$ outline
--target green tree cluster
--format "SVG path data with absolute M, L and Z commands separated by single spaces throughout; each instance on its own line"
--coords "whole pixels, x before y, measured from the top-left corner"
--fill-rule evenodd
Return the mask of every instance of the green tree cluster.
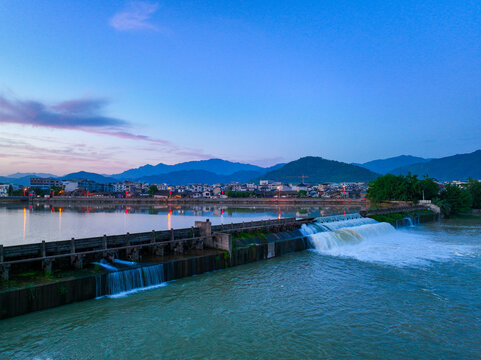
M 435 199 L 435 203 L 441 208 L 441 212 L 446 216 L 450 217 L 449 216 L 469 211 L 472 205 L 472 197 L 469 191 L 465 189 L 462 189 L 455 185 L 448 184 L 443 191 L 440 192 L 439 198 Z
M 421 199 L 431 200 L 437 196 L 439 192 L 439 186 L 433 179 L 426 177 L 420 181 L 416 175 L 409 174 L 406 176 L 401 175 L 397 176 L 391 174 L 387 174 L 377 178 L 369 183 L 367 194 L 367 198 L 376 203 L 378 202 L 394 200 L 401 201 L 417 201 Z
M 307 191 L 305 190 L 299 190 L 297 196 L 299 198 L 303 197 L 307 197 Z
M 228 197 L 235 198 L 246 198 L 250 197 L 251 193 L 247 191 L 227 191 L 226 194 Z
M 481 209 L 481 182 L 477 180 L 471 179 L 469 179 L 468 182 L 467 189 L 470 193 L 472 198 L 472 208 L 479 209 Z
M 159 191 L 157 186 L 156 185 L 153 185 L 149 186 L 149 188 L 148 193 L 150 197 L 152 197 Z

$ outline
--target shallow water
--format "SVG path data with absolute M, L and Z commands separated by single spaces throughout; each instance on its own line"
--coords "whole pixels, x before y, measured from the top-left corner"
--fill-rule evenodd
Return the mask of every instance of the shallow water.
M 365 229 L 360 241 L 324 250 L 311 250 L 269 260 L 172 282 L 165 286 L 119 298 L 102 298 L 0 321 L 0 359 L 140 359 L 163 358 L 216 358 L 257 359 L 319 358 L 336 359 L 358 358 L 373 359 L 476 359 L 481 352 L 481 227 L 480 221 L 463 221 L 455 220 L 370 235 Z

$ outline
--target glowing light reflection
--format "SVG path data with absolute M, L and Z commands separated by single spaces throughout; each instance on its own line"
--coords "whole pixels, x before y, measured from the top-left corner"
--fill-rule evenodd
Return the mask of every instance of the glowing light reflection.
M 26 225 L 27 215 L 27 211 L 25 207 L 24 208 L 24 216 L 23 221 L 24 219 L 23 224 L 23 241 L 25 241 L 26 235 Z

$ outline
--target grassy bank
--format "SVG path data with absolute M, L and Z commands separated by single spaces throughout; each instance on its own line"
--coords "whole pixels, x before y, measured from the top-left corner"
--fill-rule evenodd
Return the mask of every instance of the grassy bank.
M 387 222 L 393 225 L 395 225 L 396 221 L 401 220 L 407 217 L 414 218 L 415 218 L 426 215 L 434 215 L 434 212 L 426 209 L 427 210 L 418 210 L 409 212 L 405 212 L 385 214 L 378 214 L 368 215 L 368 217 L 373 219 L 379 222 Z

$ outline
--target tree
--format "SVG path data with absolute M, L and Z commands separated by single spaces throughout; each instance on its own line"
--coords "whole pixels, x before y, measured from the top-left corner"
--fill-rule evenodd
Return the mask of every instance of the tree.
M 406 176 L 401 175 L 397 176 L 388 174 L 381 176 L 370 182 L 367 193 L 367 198 L 375 202 L 394 200 L 403 201 L 417 201 L 423 198 L 423 190 L 425 199 L 431 199 L 437 196 L 439 191 L 439 186 L 434 179 L 426 177 L 422 180 L 418 180 L 417 175 L 411 175 L 410 173 Z
M 8 196 L 13 196 L 14 192 L 13 186 L 10 184 L 8 188 Z
M 156 185 L 153 185 L 149 186 L 149 190 L 148 191 L 150 197 L 151 195 L 151 197 L 159 191 L 157 186 Z
M 424 199 L 429 200 L 431 200 L 438 196 L 439 192 L 439 187 L 438 183 L 435 182 L 434 179 L 425 177 L 423 180 L 419 181 L 418 192 L 419 199 L 423 199 L 423 190 L 424 192 Z
M 307 191 L 305 190 L 299 190 L 297 196 L 298 197 L 307 197 Z
M 470 193 L 468 190 L 462 189 L 455 185 L 448 184 L 443 191 L 441 191 L 437 204 L 441 207 L 445 216 L 462 213 L 470 210 L 472 203 L 472 198 Z
M 246 191 L 227 191 L 226 195 L 229 197 L 234 198 L 245 198 L 250 197 L 250 192 Z
M 472 198 L 472 207 L 476 209 L 481 209 L 481 182 L 470 178 L 468 181 L 467 189 L 470 193 Z

